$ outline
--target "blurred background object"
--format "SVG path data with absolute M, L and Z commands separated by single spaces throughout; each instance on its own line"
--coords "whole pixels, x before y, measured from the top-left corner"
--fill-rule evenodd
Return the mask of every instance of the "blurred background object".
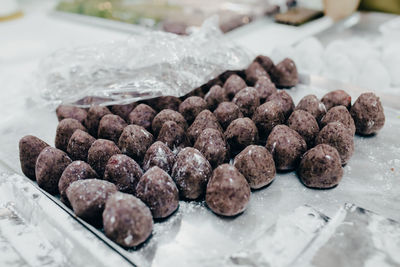
M 362 0 L 360 6 L 360 10 L 372 11 L 376 11 L 390 13 L 400 14 L 400 1 L 398 0 Z
M 360 1 L 361 0 L 324 0 L 324 7 L 325 15 L 329 16 L 335 20 L 339 20 L 344 18 L 350 15 L 356 11 L 359 5 Z
M 22 13 L 19 8 L 18 4 L 16 0 L 1 0 L 0 7 L 0 22 L 3 21 L 17 18 L 22 16 Z

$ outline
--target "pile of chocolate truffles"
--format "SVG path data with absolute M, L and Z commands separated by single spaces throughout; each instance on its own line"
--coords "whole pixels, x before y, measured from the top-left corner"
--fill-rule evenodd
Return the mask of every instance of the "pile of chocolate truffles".
M 56 112 L 59 120 L 55 140 L 55 149 L 36 137 L 28 135 L 22 138 L 19 143 L 21 167 L 24 174 L 37 182 L 40 187 L 51 194 L 59 195 L 62 202 L 71 207 L 76 215 L 94 225 L 103 228 L 108 237 L 124 247 L 133 247 L 142 243 L 151 235 L 154 219 L 166 218 L 179 208 L 179 200 L 203 200 L 214 213 L 223 216 L 236 216 L 244 211 L 250 199 L 251 191 L 265 187 L 273 181 L 277 171 L 296 170 L 301 181 L 305 186 L 313 188 L 332 188 L 339 183 L 343 175 L 342 166 L 348 162 L 354 151 L 354 134 L 371 135 L 383 127 L 385 119 L 380 99 L 372 93 L 363 93 L 351 106 L 351 97 L 342 90 L 330 92 L 320 100 L 314 95 L 307 95 L 295 106 L 291 97 L 283 88 L 289 88 L 298 84 L 298 74 L 294 62 L 288 58 L 276 65 L 266 56 L 258 56 L 245 70 L 227 71 L 184 97 L 165 96 L 126 105 L 102 106 L 93 106 L 87 109 L 70 106 L 59 106 Z

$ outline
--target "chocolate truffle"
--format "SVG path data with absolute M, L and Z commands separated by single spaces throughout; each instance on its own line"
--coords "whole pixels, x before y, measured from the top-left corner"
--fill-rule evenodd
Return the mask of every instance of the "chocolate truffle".
M 95 179 L 86 179 L 82 180 L 78 180 L 70 184 L 70 185 L 66 190 L 66 194 L 74 212 L 77 216 L 90 223 L 96 225 L 101 225 L 102 213 L 104 209 L 106 201 L 110 196 L 118 191 L 116 186 L 109 182 L 103 180 Z
M 153 142 L 153 135 L 146 130 L 142 127 L 137 125 L 127 125 L 124 129 L 119 139 L 118 146 L 122 152 L 122 153 L 127 155 L 131 157 L 136 161 L 141 163 L 146 152 L 149 147 Z
M 196 118 L 194 122 L 192 124 L 188 129 L 188 136 L 190 141 L 194 144 L 196 141 L 198 137 L 202 132 L 204 129 L 209 128 L 215 129 L 222 132 L 222 129 L 217 120 L 215 116 L 208 110 L 203 110 Z
M 238 152 L 244 148 L 249 145 L 256 144 L 258 141 L 258 131 L 256 126 L 252 120 L 248 118 L 240 118 L 233 121 L 228 127 L 225 132 L 225 136 L 226 140 L 230 147 L 233 153 Z
M 50 147 L 45 147 L 40 153 L 37 159 L 35 170 L 36 178 L 37 182 L 40 187 L 46 191 L 51 194 L 58 194 L 58 184 L 61 176 L 66 167 L 72 162 L 66 153 L 58 149 Z
M 88 130 L 88 131 L 92 136 L 96 138 L 97 136 L 98 130 L 98 126 L 101 119 L 104 115 L 111 114 L 110 110 L 106 107 L 102 106 L 93 106 L 88 110 L 87 117 L 84 124 Z
M 283 171 L 295 169 L 297 166 L 303 153 L 307 150 L 307 146 L 305 140 L 294 130 L 285 125 L 279 125 L 274 127 L 267 139 L 266 148 L 269 150 L 273 157 L 277 170 L 283 170 Z
M 19 144 L 19 153 L 21 168 L 22 172 L 30 179 L 35 180 L 35 167 L 37 159 L 41 151 L 45 148 L 49 146 L 47 143 L 36 137 L 31 135 L 27 135 L 20 139 Z
M 119 191 L 134 194 L 136 186 L 139 180 L 143 174 L 142 170 L 138 164 L 131 158 L 125 155 L 121 154 L 116 154 L 109 159 L 105 168 L 104 175 L 104 179 L 116 185 Z
M 69 186 L 69 185 L 75 181 L 85 179 L 94 178 L 98 178 L 98 176 L 96 172 L 92 169 L 90 165 L 83 161 L 74 161 L 66 167 L 62 174 L 58 183 L 58 187 L 60 195 L 60 199 L 64 204 L 69 205 L 69 202 L 66 194 L 66 190 Z
M 212 110 L 212 111 L 216 109 L 220 103 L 225 101 L 229 101 L 229 100 L 225 92 L 225 89 L 218 85 L 216 85 L 212 87 L 211 88 L 207 94 L 205 95 L 204 100 L 206 101 L 208 109 Z
M 297 110 L 292 113 L 287 122 L 287 125 L 298 133 L 303 137 L 307 144 L 307 147 L 312 147 L 314 143 L 314 141 L 319 132 L 319 127 L 317 122 L 313 115 L 312 115 L 306 111 L 302 110 Z
M 216 214 L 226 216 L 234 216 L 244 211 L 245 210 L 250 199 L 250 188 L 245 178 L 234 166 L 227 164 L 223 164 L 215 169 L 207 185 L 206 194 L 206 202 L 209 208 Z
M 267 149 L 261 146 L 253 145 L 248 146 L 234 158 L 234 166 L 244 175 L 251 189 L 258 189 L 267 185 L 271 183 L 274 178 L 276 173 L 275 164 L 272 156 Z
M 265 76 L 261 77 L 260 77 L 255 84 L 254 87 L 257 91 L 260 98 L 260 103 L 264 103 L 268 97 L 277 92 L 277 90 L 274 83 L 267 77 Z
M 274 83 L 279 87 L 284 87 L 282 88 L 291 87 L 297 85 L 298 81 L 299 82 L 297 69 L 295 64 L 294 61 L 288 58 L 285 58 L 285 59 L 276 65 L 271 71 L 271 76 Z
M 177 97 L 171 96 L 163 96 L 148 100 L 149 105 L 159 112 L 160 111 L 164 109 L 169 109 L 177 111 L 179 110 L 179 105 L 180 105 L 182 101 Z
M 136 103 L 128 103 L 130 104 L 117 105 L 113 105 L 111 108 L 111 112 L 114 114 L 119 116 L 126 121 L 128 121 L 129 117 L 129 115 L 134 108 L 139 104 Z
M 337 149 L 339 153 L 341 160 L 342 165 L 346 164 L 351 157 L 354 151 L 354 144 L 353 135 L 349 131 L 342 123 L 338 122 L 331 122 L 324 127 L 320 132 L 315 140 L 315 144 L 327 144 Z
M 100 121 L 98 131 L 98 138 L 107 139 L 113 141 L 114 143 L 118 143 L 119 138 L 123 130 L 127 125 L 125 121 L 119 116 L 117 115 L 110 114 L 103 116 L 101 120 Z
M 351 105 L 351 96 L 348 94 L 343 90 L 336 90 L 330 92 L 326 94 L 322 97 L 321 102 L 323 102 L 325 106 L 327 111 L 331 109 L 332 107 L 341 105 L 347 107 L 345 108 L 350 109 Z
M 121 152 L 119 148 L 115 145 L 115 143 L 109 140 L 101 139 L 97 139 L 88 150 L 88 162 L 91 166 L 97 173 L 100 177 L 103 177 L 104 171 L 108 161 L 113 155 L 117 154 L 121 154 Z
M 259 63 L 254 61 L 254 62 L 251 63 L 245 71 L 246 78 L 246 82 L 250 85 L 254 85 L 260 77 L 268 77 L 269 79 L 269 75 L 267 72 Z
M 292 98 L 287 92 L 283 90 L 278 90 L 277 93 L 270 95 L 267 99 L 267 101 L 275 101 L 279 104 L 280 104 L 284 112 L 285 118 L 287 119 L 293 111 L 295 106 Z
M 140 104 L 136 107 L 135 107 L 129 115 L 128 120 L 129 124 L 133 124 L 138 125 L 143 127 L 150 132 L 151 128 L 152 122 L 156 114 L 155 110 L 149 106 L 145 104 Z
M 126 247 L 133 247 L 142 243 L 151 235 L 153 224 L 151 212 L 149 208 L 139 199 L 129 194 L 117 192 L 108 198 L 103 214 L 103 225 L 106 236 L 120 245 Z
M 285 117 L 284 112 L 281 106 L 278 102 L 274 101 L 268 101 L 257 108 L 252 118 L 258 129 L 260 137 L 266 138 L 275 126 L 281 124 L 285 123 Z
M 303 110 L 308 112 L 314 116 L 318 123 L 319 123 L 322 118 L 326 113 L 327 111 L 325 105 L 314 95 L 308 95 L 304 97 L 303 97 L 297 105 L 295 109 L 296 110 Z
M 177 122 L 171 121 L 166 121 L 163 125 L 158 135 L 157 141 L 159 141 L 165 144 L 174 152 L 175 152 L 188 145 L 189 141 L 187 136 L 185 130 L 176 123 Z
M 322 119 L 321 122 L 321 126 L 322 128 L 331 122 L 339 122 L 343 124 L 349 131 L 352 135 L 354 135 L 356 130 L 354 121 L 346 107 L 342 106 L 335 106 L 330 109 Z
M 239 108 L 242 113 L 245 117 L 251 117 L 256 109 L 260 104 L 260 100 L 259 95 L 256 89 L 252 87 L 246 87 L 238 92 L 233 99 L 232 102 L 236 104 Z
M 222 102 L 213 113 L 217 120 L 224 129 L 228 127 L 230 123 L 236 119 L 244 117 L 237 105 L 231 102 Z
M 150 146 L 146 153 L 144 157 L 143 164 L 143 170 L 146 171 L 152 167 L 157 166 L 166 172 L 170 174 L 171 174 L 172 168 L 175 161 L 175 156 L 169 147 L 165 144 L 163 142 L 157 141 Z
M 67 147 L 67 152 L 70 157 L 74 160 L 78 160 L 87 161 L 88 151 L 91 146 L 96 140 L 96 139 L 86 132 L 79 129 L 78 128 L 72 135 L 69 140 Z
M 261 55 L 259 55 L 252 61 L 257 62 L 263 67 L 265 71 L 270 72 L 274 66 L 274 64 L 272 60 L 267 56 Z
M 144 202 L 150 209 L 154 218 L 163 218 L 167 217 L 173 213 L 178 207 L 179 201 L 179 193 L 177 188 L 174 182 L 170 176 L 163 170 L 156 166 L 154 166 L 147 171 L 141 178 L 136 188 L 136 196 Z
M 67 146 L 70 138 L 75 131 L 75 130 L 79 129 L 83 131 L 87 131 L 85 127 L 78 121 L 74 119 L 68 118 L 61 121 L 60 121 L 57 127 L 55 141 L 55 147 L 61 150 L 66 152 L 67 150 Z
M 207 104 L 204 99 L 201 98 L 197 96 L 191 96 L 183 101 L 180 105 L 179 108 L 179 112 L 181 113 L 188 123 L 191 123 L 196 117 L 199 113 L 205 109 L 207 109 Z
M 226 80 L 223 87 L 225 91 L 228 98 L 231 99 L 242 89 L 248 86 L 246 84 L 245 82 L 241 77 L 236 74 L 233 74 Z
M 56 114 L 58 119 L 58 121 L 62 121 L 63 119 L 70 118 L 78 120 L 80 123 L 84 123 L 85 120 L 87 116 L 87 112 L 85 109 L 74 106 L 59 105 L 56 110 Z
M 339 154 L 336 149 L 326 144 L 321 144 L 309 150 L 304 154 L 299 166 L 298 173 L 301 180 L 307 187 L 324 189 L 331 188 L 337 185 L 341 181 L 343 174 L 343 170 L 341 164 L 341 160 Z
M 385 120 L 384 110 L 379 98 L 373 93 L 362 93 L 357 99 L 353 105 L 351 109 L 351 115 L 354 120 L 357 133 L 361 135 L 369 135 L 377 132 L 384 126 Z
M 197 199 L 203 195 L 204 195 L 207 183 L 212 173 L 212 168 L 210 164 L 206 159 L 196 148 L 186 147 L 180 151 L 176 158 L 176 160 L 172 170 L 172 176 L 179 190 L 181 196 L 187 199 Z
M 212 128 L 208 128 L 203 130 L 197 139 L 193 147 L 200 151 L 209 162 L 213 168 L 217 167 L 219 165 L 228 160 L 229 154 L 228 148 L 223 135 L 220 131 Z
M 179 112 L 172 110 L 168 109 L 164 109 L 155 116 L 152 123 L 152 129 L 154 134 L 157 135 L 161 129 L 164 123 L 168 121 L 173 121 L 177 123 L 182 129 L 186 130 L 187 128 L 187 123 L 185 119 Z

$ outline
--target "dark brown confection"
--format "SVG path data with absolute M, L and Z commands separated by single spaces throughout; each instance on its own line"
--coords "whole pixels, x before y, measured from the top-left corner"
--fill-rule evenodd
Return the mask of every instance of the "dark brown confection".
M 258 131 L 256 126 L 252 120 L 246 117 L 244 118 L 240 118 L 233 121 L 228 127 L 225 132 L 225 137 L 228 144 L 232 152 L 235 153 L 240 151 L 249 145 L 256 144 L 258 141 Z
M 127 124 L 120 116 L 111 114 L 110 114 L 103 116 L 101 120 L 100 121 L 98 131 L 98 138 L 107 139 L 113 141 L 114 143 L 118 143 L 119 138 L 123 130 L 127 125 Z
M 353 136 L 344 125 L 339 122 L 331 122 L 324 127 L 320 132 L 315 140 L 315 144 L 326 144 L 330 145 L 335 148 L 336 148 L 339 153 L 341 159 L 342 165 L 346 164 L 351 157 L 354 151 L 354 143 Z
M 250 85 L 254 85 L 260 77 L 268 77 L 269 79 L 269 75 L 265 69 L 257 62 L 253 61 L 248 67 L 245 71 L 246 77 L 246 82 Z
M 210 164 L 206 159 L 196 148 L 186 147 L 180 151 L 176 158 L 176 160 L 172 170 L 172 177 L 178 187 L 180 194 L 183 198 L 190 199 L 197 199 L 204 195 L 207 183 L 212 173 L 212 168 Z
M 146 130 L 142 127 L 137 125 L 129 125 L 124 128 L 119 140 L 118 145 L 123 154 L 125 154 L 131 157 L 138 162 L 141 163 L 145 154 L 147 150 L 153 142 L 153 135 Z
M 222 81 L 223 74 L 220 75 L 220 76 L 209 81 L 205 84 L 201 86 L 203 93 L 207 93 L 210 89 L 212 87 L 215 85 L 223 86 L 223 81 L 225 81 L 230 75 L 223 80 Z
M 250 145 L 237 155 L 234 160 L 234 165 L 244 176 L 252 189 L 258 189 L 267 185 L 271 183 L 274 178 L 276 173 L 275 164 L 272 156 L 267 149 L 261 146 L 254 145 Z
M 223 164 L 215 169 L 207 185 L 206 196 L 206 202 L 209 208 L 216 214 L 226 216 L 234 216 L 244 211 L 245 210 L 250 199 L 250 188 L 245 178 L 234 166 L 227 164 Z
M 72 135 L 69 140 L 67 147 L 67 152 L 70 157 L 74 160 L 78 160 L 87 161 L 88 151 L 91 146 L 96 140 L 96 139 L 86 132 L 78 129 Z
M 144 157 L 143 164 L 143 170 L 146 171 L 152 167 L 157 166 L 166 172 L 170 174 L 175 161 L 175 156 L 169 147 L 165 144 L 163 142 L 157 141 L 150 146 L 146 153 Z
M 152 122 L 156 114 L 155 110 L 149 106 L 145 104 L 139 104 L 138 106 L 133 109 L 129 116 L 128 120 L 129 124 L 133 124 L 138 125 L 143 127 L 150 132 L 151 128 Z
M 215 117 L 222 127 L 225 129 L 229 126 L 230 123 L 236 119 L 244 117 L 237 105 L 231 102 L 222 102 L 213 113 Z
M 182 129 L 186 130 L 187 128 L 187 123 L 185 119 L 179 112 L 172 110 L 168 109 L 164 109 L 155 116 L 153 120 L 152 125 L 153 133 L 157 136 L 162 127 L 165 122 L 169 121 L 173 121 L 177 123 Z
M 225 81 L 232 75 L 235 74 L 243 78 L 245 78 L 245 75 L 243 70 L 228 70 L 219 75 L 219 80 L 222 84 L 221 87 Z M 219 84 L 218 82 L 217 84 Z
M 287 125 L 298 133 L 303 137 L 307 144 L 307 147 L 312 147 L 314 143 L 314 141 L 319 132 L 319 127 L 317 122 L 313 115 L 312 115 L 306 111 L 302 110 L 297 110 L 292 113 L 287 122 Z
M 103 213 L 103 225 L 106 236 L 123 247 L 133 247 L 139 245 L 145 241 L 151 234 L 153 226 L 153 221 L 150 209 L 139 199 L 131 195 L 118 192 L 109 197 L 106 203 L 105 209 Z
M 190 97 L 195 96 L 202 98 L 203 98 L 205 94 L 204 93 L 202 88 L 200 87 L 198 88 L 197 88 L 193 90 L 186 95 L 180 100 L 184 100 Z
M 224 89 L 220 86 L 218 85 L 216 85 L 212 87 L 211 88 L 207 94 L 205 95 L 204 100 L 206 101 L 208 108 L 209 109 L 213 111 L 213 110 L 217 108 L 220 103 L 225 101 L 229 101 Z
M 275 126 L 281 124 L 285 123 L 285 117 L 284 112 L 281 106 L 278 102 L 274 101 L 268 101 L 257 108 L 252 118 L 258 129 L 260 137 L 266 138 Z
M 135 194 L 135 189 L 137 184 L 139 180 L 143 174 L 142 170 L 138 164 L 131 158 L 125 155 L 121 154 L 116 154 L 109 159 L 105 168 L 104 175 L 104 179 L 116 185 L 119 191 L 128 193 Z
M 187 136 L 185 130 L 176 123 L 177 122 L 171 121 L 166 121 L 163 125 L 158 135 L 157 141 L 159 141 L 167 145 L 174 153 L 189 144 L 189 141 Z
M 258 79 L 254 86 L 258 93 L 260 98 L 260 103 L 264 103 L 269 96 L 277 92 L 277 90 L 274 83 L 268 78 L 268 77 L 264 76 Z
M 84 124 L 88 130 L 88 131 L 92 136 L 96 138 L 97 136 L 98 130 L 98 126 L 101 119 L 104 115 L 111 114 L 110 110 L 106 107 L 102 106 L 93 106 L 88 110 L 87 117 Z
M 183 101 L 180 105 L 179 108 L 179 112 L 181 113 L 188 123 L 191 123 L 196 117 L 199 113 L 205 109 L 207 109 L 207 104 L 204 99 L 201 98 L 197 96 L 191 96 Z
M 255 88 L 251 87 L 246 87 L 238 92 L 235 96 L 232 101 L 233 102 L 237 105 L 242 113 L 245 117 L 251 117 L 256 109 L 260 104 L 260 100 L 258 92 Z
M 328 112 L 332 107 L 337 106 L 343 105 L 344 106 L 348 109 L 350 110 L 351 106 L 351 96 L 348 94 L 343 90 L 336 90 L 328 93 L 323 96 L 321 100 L 324 104 Z
M 69 202 L 66 194 L 66 190 L 69 186 L 69 185 L 75 181 L 80 180 L 94 178 L 98 178 L 98 176 L 96 172 L 92 169 L 90 165 L 83 161 L 74 161 L 66 167 L 62 174 L 58 183 L 58 187 L 60 195 L 60 199 L 64 204 L 69 205 Z
M 72 162 L 66 153 L 58 149 L 50 147 L 45 147 L 40 153 L 37 159 L 35 170 L 36 178 L 37 182 L 40 187 L 46 191 L 51 194 L 58 194 L 58 186 L 59 180 L 63 172 L 68 165 Z
M 152 99 L 146 101 L 150 104 L 148 105 L 152 106 L 158 112 L 164 109 L 169 109 L 177 111 L 179 110 L 179 105 L 180 105 L 182 101 L 177 97 L 171 96 L 162 96 Z
M 129 115 L 134 108 L 139 104 L 135 103 L 129 103 L 131 104 L 115 105 L 111 106 L 111 112 L 114 114 L 119 116 L 126 121 L 128 121 L 129 117 Z
M 295 169 L 297 166 L 303 153 L 307 150 L 307 146 L 305 140 L 295 131 L 285 125 L 279 125 L 274 127 L 267 139 L 266 147 L 270 152 L 274 159 L 277 170 L 283 170 L 283 171 Z
M 263 67 L 265 71 L 270 72 L 274 66 L 274 64 L 272 60 L 268 57 L 263 55 L 259 55 L 252 61 L 257 62 Z
M 87 112 L 85 109 L 74 106 L 59 105 L 56 110 L 56 114 L 58 119 L 58 121 L 60 121 L 67 118 L 70 118 L 78 120 L 80 123 L 84 123 L 85 120 L 87 116 Z
M 326 144 L 320 144 L 308 151 L 304 154 L 299 166 L 298 173 L 303 184 L 308 187 L 325 189 L 335 187 L 341 180 L 343 175 L 343 171 L 339 154 L 336 149 Z
M 276 92 L 278 93 L 273 94 L 267 98 L 267 101 L 275 101 L 280 104 L 284 112 L 286 120 L 288 118 L 293 111 L 295 106 L 292 98 L 287 92 L 283 90 L 280 90 Z
M 322 128 L 331 122 L 339 122 L 343 124 L 349 131 L 352 135 L 354 135 L 356 130 L 354 121 L 346 107 L 342 106 L 336 106 L 332 108 L 331 108 L 322 119 L 321 122 L 321 128 Z
M 304 110 L 308 112 L 314 116 L 318 123 L 319 123 L 322 118 L 326 113 L 327 111 L 325 105 L 314 95 L 308 95 L 304 97 L 303 97 L 297 105 L 295 109 L 296 110 Z
M 74 212 L 77 216 L 90 223 L 96 225 L 101 225 L 102 215 L 105 205 L 106 201 L 110 196 L 118 191 L 116 186 L 109 182 L 103 180 L 95 179 L 86 179 L 82 180 L 78 180 L 70 184 L 70 185 L 66 190 L 66 194 Z
M 100 177 L 103 177 L 104 171 L 108 161 L 113 155 L 117 154 L 121 154 L 121 152 L 119 148 L 115 145 L 115 143 L 109 140 L 101 139 L 99 139 L 94 142 L 93 143 L 88 152 L 88 162 L 91 166 L 97 173 Z
M 284 60 L 279 63 L 273 68 L 272 67 L 271 73 L 272 81 L 279 87 L 291 87 L 297 85 L 298 81 L 298 74 L 296 66 L 293 60 L 289 59 L 290 58 L 285 58 Z
M 144 202 L 150 209 L 154 218 L 163 218 L 167 217 L 173 213 L 178 207 L 179 201 L 179 193 L 177 188 L 174 182 L 170 176 L 164 171 L 158 167 L 154 166 L 147 171 L 141 178 L 136 188 L 136 196 Z
M 74 119 L 68 118 L 59 122 L 58 126 L 57 127 L 55 141 L 55 147 L 61 150 L 66 152 L 67 150 L 67 146 L 70 138 L 74 132 L 78 129 L 83 131 L 87 131 L 85 127 L 78 121 Z
M 231 99 L 242 89 L 246 87 L 247 87 L 246 83 L 241 77 L 236 74 L 233 74 L 226 80 L 223 87 L 229 99 Z
M 203 110 L 196 118 L 194 122 L 192 124 L 188 129 L 188 131 L 187 131 L 190 142 L 193 144 L 195 143 L 198 137 L 202 132 L 204 129 L 209 128 L 215 129 L 222 132 L 223 131 L 216 118 L 212 112 L 208 110 Z
M 214 168 L 226 161 L 229 157 L 229 151 L 223 135 L 220 131 L 212 128 L 204 129 L 197 139 L 193 147 L 200 151 L 209 162 L 212 166 Z
M 355 124 L 357 133 L 361 135 L 368 135 L 373 134 L 380 130 L 384 126 L 385 120 L 384 110 L 379 98 L 373 93 L 362 93 L 357 99 L 353 105 L 351 109 L 351 116 L 353 117 Z
M 41 151 L 45 148 L 49 146 L 47 143 L 36 137 L 31 135 L 27 135 L 20 139 L 19 144 L 19 153 L 21 168 L 22 172 L 30 179 L 35 180 L 35 167 L 37 159 Z

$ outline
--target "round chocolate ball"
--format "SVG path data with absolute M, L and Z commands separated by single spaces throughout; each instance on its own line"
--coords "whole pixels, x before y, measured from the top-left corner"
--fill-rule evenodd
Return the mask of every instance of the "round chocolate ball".
M 384 126 L 385 120 L 384 110 L 379 98 L 373 93 L 362 93 L 357 99 L 353 105 L 351 109 L 351 115 L 354 120 L 357 133 L 361 135 L 368 135 L 373 134 L 380 130 Z
M 297 105 L 295 109 L 296 110 L 303 110 L 308 112 L 314 116 L 318 123 L 326 113 L 327 111 L 325 105 L 314 95 L 308 95 L 304 97 L 303 97 Z
M 146 101 L 150 104 L 148 105 L 152 106 L 155 110 L 159 111 L 158 112 L 164 109 L 169 109 L 177 111 L 179 110 L 179 105 L 180 105 L 182 101 L 177 97 L 171 96 L 162 96 L 152 99 Z
M 36 137 L 31 135 L 27 135 L 20 139 L 19 144 L 19 153 L 21 168 L 22 172 L 29 178 L 33 180 L 37 179 L 36 178 L 35 173 L 35 167 L 37 159 L 41 151 L 45 148 L 49 146 L 47 143 Z
M 256 89 L 252 87 L 246 87 L 238 92 L 233 99 L 232 102 L 236 104 L 239 108 L 242 113 L 245 117 L 251 117 L 256 109 L 260 104 L 260 100 L 259 95 Z
M 176 158 L 175 163 L 172 170 L 172 176 L 179 190 L 181 196 L 187 199 L 197 199 L 203 195 L 204 195 L 207 183 L 212 173 L 212 168 L 210 164 L 207 160 L 196 148 L 186 147 L 179 152 Z
M 245 148 L 246 146 L 258 143 L 258 131 L 256 126 L 251 119 L 244 117 L 246 118 L 240 118 L 233 121 L 228 127 L 225 132 L 225 137 L 228 144 L 233 153 L 238 152 Z
M 351 96 L 348 94 L 343 90 L 337 90 L 329 92 L 322 97 L 321 101 L 325 106 L 327 111 L 336 106 L 340 106 L 340 105 L 344 106 L 348 109 L 350 109 L 351 105 Z
M 242 89 L 246 87 L 247 87 L 246 83 L 241 77 L 236 74 L 232 74 L 225 82 L 223 88 L 225 91 L 228 98 L 231 99 Z
M 234 166 L 227 164 L 223 164 L 215 169 L 207 185 L 206 194 L 206 202 L 209 208 L 216 214 L 226 216 L 234 216 L 244 211 L 245 210 L 250 199 L 250 187 L 245 178 Z
M 312 147 L 314 143 L 314 141 L 319 132 L 319 127 L 317 122 L 313 115 L 312 115 L 306 111 L 302 110 L 297 110 L 292 113 L 287 122 L 287 124 L 290 128 L 294 130 L 302 136 L 306 142 L 308 147 Z
M 213 111 L 214 110 L 218 107 L 219 104 L 225 101 L 229 101 L 229 100 L 226 94 L 225 89 L 218 85 L 214 85 L 205 96 L 204 99 L 206 101 L 208 109 Z
M 205 109 L 207 109 L 207 104 L 204 99 L 201 98 L 197 96 L 192 96 L 188 98 L 187 98 L 180 104 L 179 108 L 179 112 L 181 113 L 188 123 L 191 123 L 196 117 L 199 113 Z
M 156 166 L 160 168 L 166 172 L 170 174 L 175 161 L 175 156 L 169 147 L 165 144 L 163 142 L 157 141 L 150 146 L 146 153 L 144 157 L 143 164 L 143 170 L 146 171 L 151 168 L 151 167 Z
M 228 148 L 223 135 L 220 131 L 211 128 L 204 129 L 197 139 L 193 147 L 200 151 L 209 162 L 214 169 L 216 167 L 229 159 L 229 153 Z
M 330 109 L 322 119 L 321 122 L 321 126 L 322 128 L 331 122 L 339 122 L 343 124 L 349 131 L 352 135 L 354 135 L 356 131 L 355 124 L 353 119 L 346 107 L 342 106 L 335 106 Z
M 272 155 L 277 169 L 282 171 L 291 170 L 296 168 L 299 162 L 301 157 L 307 149 L 306 141 L 294 130 L 285 125 L 279 125 L 274 127 L 267 139 L 266 147 Z
M 119 139 L 118 146 L 122 152 L 122 153 L 127 155 L 131 157 L 136 161 L 141 163 L 146 152 L 149 147 L 153 142 L 153 135 L 146 130 L 142 127 L 137 125 L 127 125 L 124 129 Z
M 59 122 L 58 126 L 57 127 L 55 141 L 55 147 L 61 150 L 66 152 L 67 150 L 67 146 L 70 138 L 74 132 L 78 129 L 83 131 L 87 131 L 85 127 L 78 121 L 74 119 L 68 118 Z
M 188 129 L 187 133 L 190 141 L 193 145 L 195 143 L 198 137 L 202 132 L 204 129 L 209 128 L 215 129 L 222 132 L 223 131 L 216 118 L 212 112 L 208 110 L 203 110 L 196 118 L 194 122 L 192 124 Z
M 101 139 L 97 139 L 88 150 L 88 162 L 91 166 L 97 173 L 100 177 L 103 177 L 104 171 L 108 161 L 113 155 L 117 154 L 121 154 L 121 152 L 119 148 L 115 145 L 115 143 L 109 140 Z
M 89 149 L 91 146 L 96 140 L 96 139 L 86 132 L 79 129 L 72 134 L 72 135 L 69 140 L 67 147 L 67 152 L 70 157 L 74 160 L 78 160 L 87 161 L 88 153 Z
M 270 95 L 267 99 L 267 101 L 274 101 L 278 103 L 280 105 L 284 112 L 285 118 L 287 119 L 293 111 L 295 106 L 292 98 L 286 91 L 282 90 L 278 90 L 277 93 Z
M 246 78 L 246 82 L 250 85 L 254 85 L 260 77 L 268 77 L 269 79 L 269 75 L 265 69 L 257 62 L 253 61 L 248 67 L 245 71 Z
M 115 105 L 111 106 L 110 110 L 111 110 L 112 113 L 119 116 L 126 121 L 128 121 L 129 117 L 129 115 L 134 108 L 139 104 L 136 103 L 128 103 L 130 104 Z
M 103 116 L 101 120 L 100 121 L 98 131 L 98 138 L 107 139 L 113 141 L 114 143 L 118 143 L 119 138 L 123 130 L 127 125 L 125 121 L 119 116 L 117 115 L 110 114 Z
M 259 55 L 252 61 L 257 62 L 268 72 L 270 72 L 274 66 L 274 64 L 272 60 L 267 56 L 261 55 Z
M 159 141 L 167 145 L 174 153 L 182 148 L 188 146 L 189 142 L 188 138 L 184 129 L 175 122 L 173 121 L 166 121 L 163 125 L 158 135 L 157 141 Z
M 267 185 L 271 183 L 274 178 L 276 173 L 275 164 L 272 156 L 267 149 L 261 146 L 254 145 L 250 145 L 238 154 L 234 159 L 234 166 L 244 175 L 251 189 L 258 189 Z
M 274 83 L 267 77 L 265 76 L 261 77 L 260 77 L 255 84 L 254 87 L 257 91 L 260 98 L 260 103 L 264 103 L 268 97 L 277 92 L 277 90 Z
M 236 119 L 244 117 L 237 105 L 231 102 L 223 102 L 218 105 L 217 109 L 215 109 L 213 113 L 215 117 L 222 127 L 225 129 L 229 126 L 230 123 Z
M 93 137 L 97 137 L 98 130 L 98 126 L 101 119 L 104 115 L 111 114 L 110 110 L 106 107 L 102 106 L 91 106 L 87 113 L 87 117 L 84 124 L 88 130 L 88 131 Z
M 157 114 L 155 110 L 149 106 L 145 104 L 139 104 L 138 106 L 133 109 L 129 115 L 128 120 L 129 124 L 132 124 L 141 126 L 150 132 L 151 128 L 152 122 L 156 114 Z
M 187 123 L 185 119 L 179 112 L 173 110 L 167 109 L 165 109 L 161 111 L 154 117 L 152 124 L 152 129 L 154 134 L 157 135 L 161 129 L 164 123 L 168 121 L 173 121 L 177 123 L 182 129 L 186 130 L 187 128 Z
M 281 106 L 278 102 L 274 101 L 268 101 L 257 108 L 252 118 L 258 129 L 260 137 L 266 138 L 275 126 L 281 124 L 285 123 L 285 114 Z
M 291 87 L 297 85 L 297 84 L 299 80 L 298 76 L 298 72 L 295 64 L 294 61 L 288 58 L 285 58 L 273 68 L 271 70 L 271 76 L 274 83 L 279 87 L 284 87 L 282 88 Z
M 87 116 L 87 112 L 85 109 L 74 106 L 61 105 L 59 106 L 58 106 L 56 110 L 56 114 L 58 119 L 58 121 L 62 121 L 63 119 L 70 118 L 78 120 L 80 123 L 84 123 L 85 120 Z
M 299 166 L 298 173 L 301 180 L 307 187 L 324 189 L 331 188 L 337 185 L 341 181 L 343 174 L 343 170 L 341 164 L 341 160 L 338 151 L 333 147 L 329 145 L 325 144 L 321 144 L 309 150 L 304 154 Z

